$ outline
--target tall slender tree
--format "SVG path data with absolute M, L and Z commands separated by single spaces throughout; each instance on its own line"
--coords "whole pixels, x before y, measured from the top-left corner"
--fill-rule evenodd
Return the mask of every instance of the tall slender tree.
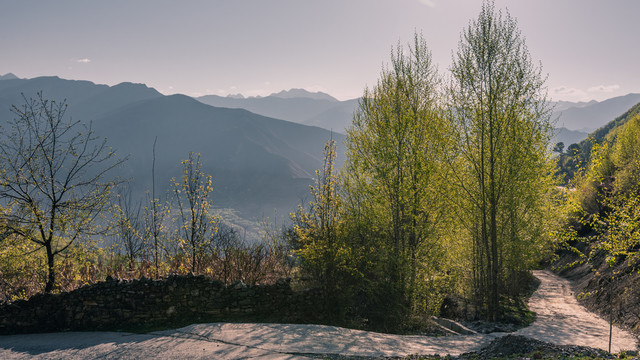
M 499 300 L 502 292 L 507 257 L 515 255 L 519 245 L 506 252 L 507 244 L 520 244 L 524 239 L 520 236 L 527 225 L 522 216 L 543 206 L 534 199 L 544 193 L 551 183 L 548 174 L 549 110 L 546 106 L 544 79 L 539 68 L 533 64 L 516 22 L 508 13 L 496 12 L 492 2 L 485 2 L 479 15 L 463 32 L 451 69 L 452 80 L 448 90 L 450 115 L 455 131 L 455 147 L 462 167 L 452 173 L 453 179 L 462 190 L 467 204 L 462 208 L 468 221 L 468 231 L 472 239 L 474 288 L 479 289 L 480 300 L 486 304 L 489 318 L 495 320 L 498 315 Z
M 384 68 L 376 87 L 365 91 L 353 120 L 353 125 L 348 131 L 346 144 L 348 149 L 347 166 L 350 172 L 357 174 L 361 187 L 352 190 L 367 194 L 367 202 L 379 203 L 379 227 L 388 229 L 383 252 L 387 251 L 385 272 L 399 297 L 407 305 L 417 282 L 419 269 L 430 268 L 427 259 L 436 260 L 428 250 L 437 248 L 437 237 L 434 230 L 441 209 L 437 205 L 436 169 L 439 165 L 439 139 L 444 128 L 439 107 L 438 76 L 425 40 L 417 33 L 407 52 L 400 45 L 392 53 L 390 68 Z

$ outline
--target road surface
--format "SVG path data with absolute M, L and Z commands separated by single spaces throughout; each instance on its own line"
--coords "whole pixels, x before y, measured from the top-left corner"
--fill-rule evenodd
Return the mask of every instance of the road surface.
M 333 354 L 371 356 L 400 356 L 412 354 L 445 354 L 457 355 L 479 349 L 504 333 L 439 337 L 382 334 L 330 326 L 281 324 L 254 324 L 215 323 L 192 325 L 179 329 L 140 334 L 109 332 L 75 332 L 0 336 L 0 359 L 149 359 L 295 359 L 316 358 L 321 354 Z M 541 280 L 540 287 L 530 299 L 529 306 L 537 315 L 536 321 L 530 326 L 515 333 L 556 344 L 569 344 L 590 346 L 608 350 L 609 324 L 577 303 L 569 282 L 548 271 L 537 271 L 533 274 Z M 623 330 L 614 327 L 612 351 L 636 349 L 636 338 Z

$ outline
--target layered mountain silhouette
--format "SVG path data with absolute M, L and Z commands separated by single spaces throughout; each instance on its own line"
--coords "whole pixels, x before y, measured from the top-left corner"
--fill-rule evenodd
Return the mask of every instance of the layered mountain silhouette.
M 181 95 L 165 96 L 144 84 L 122 83 L 114 86 L 98 85 L 91 82 L 66 80 L 55 77 L 40 77 L 32 79 L 21 79 L 11 73 L 0 77 L 0 122 L 14 116 L 8 109 L 24 103 L 24 97 L 35 97 L 40 90 L 45 98 L 68 102 L 68 115 L 77 120 L 91 121 L 96 134 L 108 138 L 108 144 L 121 156 L 130 156 L 127 165 L 117 171 L 119 176 L 130 179 L 134 193 L 141 198 L 151 187 L 152 146 L 157 136 L 156 159 L 156 193 L 163 194 L 167 191 L 171 178 L 180 178 L 180 161 L 187 157 L 189 151 L 200 153 L 204 164 L 204 171 L 212 175 L 214 180 L 213 203 L 219 207 L 237 209 L 244 218 L 259 218 L 273 213 L 276 207 L 281 214 L 292 211 L 300 201 L 308 196 L 308 187 L 312 182 L 315 170 L 321 167 L 323 144 L 332 137 L 338 142 L 338 162 L 344 161 L 344 134 L 357 107 L 358 99 L 340 101 L 325 93 L 313 93 L 300 89 L 293 89 L 261 97 L 244 98 L 240 95 L 225 97 L 210 95 L 195 99 Z M 554 103 L 558 127 L 553 141 L 562 141 L 567 145 L 579 142 L 587 137 L 588 131 L 602 126 L 640 101 L 640 94 L 630 94 L 599 102 L 594 101 L 578 103 L 566 102 Z
M 298 123 L 320 127 L 344 134 L 350 125 L 358 104 L 358 99 L 339 101 L 329 95 L 322 93 L 313 93 L 300 89 L 293 89 L 272 94 L 266 97 L 246 97 L 238 95 L 224 97 L 213 95 L 200 96 L 196 99 L 208 105 L 221 107 L 246 109 L 254 113 Z M 562 141 L 566 144 L 578 143 L 586 138 L 590 132 L 598 128 L 622 113 L 635 104 L 640 101 L 640 94 L 630 94 L 625 96 L 617 97 L 603 101 L 575 102 L 562 101 L 549 103 L 554 109 L 552 117 L 556 127 L 553 139 L 553 143 Z
M 283 90 L 277 93 L 274 93 L 269 96 L 273 97 L 284 98 L 288 99 L 293 98 L 308 98 L 318 100 L 327 100 L 333 102 L 338 102 L 338 100 L 328 94 L 321 92 L 310 92 L 304 89 L 298 89 L 294 88 L 289 90 Z
M 4 75 L 0 75 L 0 80 L 7 80 L 18 79 L 18 77 L 12 73 L 8 73 Z
M 640 101 L 640 94 L 628 94 L 628 95 L 611 98 L 600 102 L 592 101 L 587 103 L 581 102 L 582 103 L 559 102 L 555 108 L 554 117 L 558 119 L 556 126 L 579 131 L 589 133 L 599 128 L 632 107 Z
M 97 85 L 87 81 L 71 81 L 51 76 L 31 79 L 12 79 L 0 81 L 0 120 L 4 121 L 14 115 L 9 112 L 10 106 L 24 103 L 22 96 L 33 97 L 41 90 L 44 98 L 60 101 L 66 99 L 69 106 L 67 114 L 78 120 L 91 121 L 96 135 L 107 138 L 108 144 L 121 156 L 130 156 L 127 164 L 117 171 L 119 176 L 130 179 L 134 193 L 141 197 L 151 188 L 152 147 L 157 136 L 156 157 L 156 192 L 162 194 L 167 191 L 171 178 L 180 178 L 180 161 L 187 158 L 189 150 L 200 154 L 205 172 L 212 175 L 214 186 L 213 202 L 215 206 L 238 210 L 244 218 L 258 218 L 272 214 L 277 207 L 279 213 L 287 213 L 306 197 L 316 169 L 321 168 L 324 143 L 332 137 L 339 145 L 339 159 L 343 160 L 343 136 L 317 127 L 303 125 L 258 115 L 242 109 L 219 108 L 204 104 L 184 95 L 164 96 L 153 89 L 140 84 L 123 83 L 115 86 Z
M 292 89 L 262 97 L 251 97 L 247 98 L 236 96 L 225 97 L 213 95 L 199 96 L 197 100 L 209 105 L 220 107 L 244 109 L 260 115 L 281 119 L 301 124 L 320 127 L 345 135 L 347 127 L 351 125 L 353 114 L 358 104 L 358 99 L 339 101 L 327 94 L 321 93 L 313 93 L 300 89 Z

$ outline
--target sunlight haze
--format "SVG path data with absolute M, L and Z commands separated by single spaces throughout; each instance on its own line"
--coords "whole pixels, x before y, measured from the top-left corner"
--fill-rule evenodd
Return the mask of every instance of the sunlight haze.
M 0 34 L 4 50 L 0 59 L 0 75 L 11 72 L 22 78 L 51 75 L 112 85 L 125 81 L 146 84 L 165 94 L 180 93 L 192 96 L 240 94 L 247 96 L 265 96 L 284 89 L 297 88 L 326 92 L 341 100 L 359 97 L 365 87 L 374 85 L 392 47 L 410 41 L 415 30 L 423 33 L 441 73 L 445 74 L 458 43 L 460 32 L 480 10 L 480 0 L 320 1 L 121 1 L 25 1 L 1 0 L 0 5 Z M 640 50 L 637 46 L 636 16 L 640 10 L 640 2 L 628 0 L 611 1 L 553 0 L 531 1 L 496 0 L 496 9 L 507 9 L 517 20 L 535 62 L 540 61 L 548 78 L 549 95 L 555 100 L 581 101 L 600 100 L 640 91 Z

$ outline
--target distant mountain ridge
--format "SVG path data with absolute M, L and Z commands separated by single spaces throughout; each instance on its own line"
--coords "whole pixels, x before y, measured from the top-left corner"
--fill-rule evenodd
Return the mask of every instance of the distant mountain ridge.
M 8 73 L 4 75 L 0 75 L 0 80 L 9 80 L 18 79 L 18 77 L 12 73 Z
M 41 77 L 30 79 L 20 79 L 7 73 L 0 82 L 0 121 L 12 115 L 9 111 L 10 106 L 24 103 L 21 93 L 32 97 L 41 90 L 45 98 L 66 99 L 69 106 L 68 115 L 75 119 L 92 122 L 97 135 L 108 137 L 110 145 L 122 155 L 132 154 L 129 165 L 119 170 L 121 176 L 135 178 L 133 185 L 141 195 L 150 187 L 151 146 L 158 135 L 156 183 L 167 188 L 169 179 L 179 176 L 179 161 L 186 157 L 188 151 L 201 152 L 207 170 L 214 178 L 214 203 L 219 206 L 235 208 L 248 217 L 259 217 L 264 214 L 271 214 L 274 208 L 286 213 L 308 194 L 308 185 L 312 183 L 315 169 L 320 167 L 324 142 L 333 136 L 339 147 L 339 163 L 344 161 L 344 134 L 357 108 L 359 99 L 340 101 L 324 93 L 313 93 L 300 89 L 292 89 L 267 96 L 246 98 L 240 95 L 225 97 L 210 95 L 195 100 L 183 95 L 166 96 L 143 84 L 123 83 L 114 86 L 100 85 L 88 81 L 66 80 L 56 77 Z M 582 129 L 591 126 L 601 127 L 627 110 L 640 101 L 640 94 L 631 94 L 598 102 L 594 101 L 581 103 L 561 102 L 554 103 L 560 126 L 554 134 L 554 142 L 563 141 L 567 146 L 585 139 L 588 133 Z
M 598 102 L 594 100 L 592 100 L 588 102 L 578 102 L 564 101 L 550 102 L 550 104 L 554 109 L 555 112 L 558 112 L 572 108 L 580 108 L 596 104 Z
M 564 127 L 570 130 L 577 130 L 585 132 L 591 132 L 601 127 L 639 102 L 640 102 L 640 94 L 631 93 L 626 95 L 612 98 L 599 102 L 595 101 L 591 101 L 587 103 L 579 103 L 561 102 L 555 103 L 556 107 L 554 111 L 553 118 L 558 119 L 556 127 Z
M 157 194 L 164 194 L 171 178 L 180 178 L 180 161 L 186 158 L 190 150 L 201 154 L 205 171 L 213 176 L 213 206 L 237 209 L 244 218 L 258 219 L 264 215 L 272 215 L 275 208 L 282 215 L 294 210 L 297 204 L 308 195 L 308 186 L 312 183 L 315 170 L 321 167 L 323 144 L 332 137 L 339 143 L 339 160 L 344 161 L 343 136 L 317 127 L 303 125 L 258 115 L 242 109 L 219 108 L 204 104 L 184 95 L 165 96 L 153 89 L 141 84 L 124 83 L 113 86 L 99 85 L 86 81 L 63 80 L 57 77 L 43 77 L 31 79 L 13 79 L 0 81 L 0 121 L 5 121 L 14 115 L 9 110 L 12 105 L 20 105 L 24 103 L 21 93 L 32 98 L 41 90 L 44 98 L 60 101 L 67 99 L 69 116 L 77 120 L 92 121 L 96 135 L 108 138 L 108 143 L 120 156 L 131 155 L 127 165 L 117 170 L 120 177 L 133 179 L 131 183 L 135 194 L 142 198 L 151 185 L 152 148 L 155 137 L 158 137 L 156 152 L 156 176 Z
M 208 95 L 196 98 L 200 102 L 213 106 L 230 108 L 243 109 L 265 116 L 281 119 L 301 124 L 320 127 L 338 133 L 345 134 L 347 128 L 351 125 L 353 114 L 358 104 L 358 99 L 340 101 L 325 93 L 312 93 L 302 89 L 292 89 L 262 97 L 243 97 L 236 95 L 232 97 L 225 97 L 214 95 Z
M 293 88 L 289 90 L 283 90 L 277 93 L 273 93 L 268 96 L 287 99 L 298 98 L 308 98 L 318 100 L 326 100 L 334 102 L 337 102 L 338 100 L 328 94 L 321 92 L 310 92 L 304 89 L 299 89 Z
M 293 122 L 321 127 L 342 134 L 346 134 L 346 129 L 351 126 L 353 115 L 358 106 L 358 99 L 339 101 L 332 97 L 316 96 L 306 90 L 292 89 L 272 94 L 266 97 L 252 97 L 246 98 L 239 94 L 232 97 L 224 97 L 213 95 L 198 97 L 197 100 L 213 106 L 245 109 L 260 115 L 282 119 Z M 636 103 L 640 101 L 640 94 L 629 94 L 599 102 L 594 100 L 587 102 L 577 102 L 561 101 L 548 103 L 553 109 L 552 119 L 555 123 L 556 130 L 553 135 L 553 142 L 563 142 L 567 145 L 580 142 L 592 131 L 598 128 L 625 111 Z

